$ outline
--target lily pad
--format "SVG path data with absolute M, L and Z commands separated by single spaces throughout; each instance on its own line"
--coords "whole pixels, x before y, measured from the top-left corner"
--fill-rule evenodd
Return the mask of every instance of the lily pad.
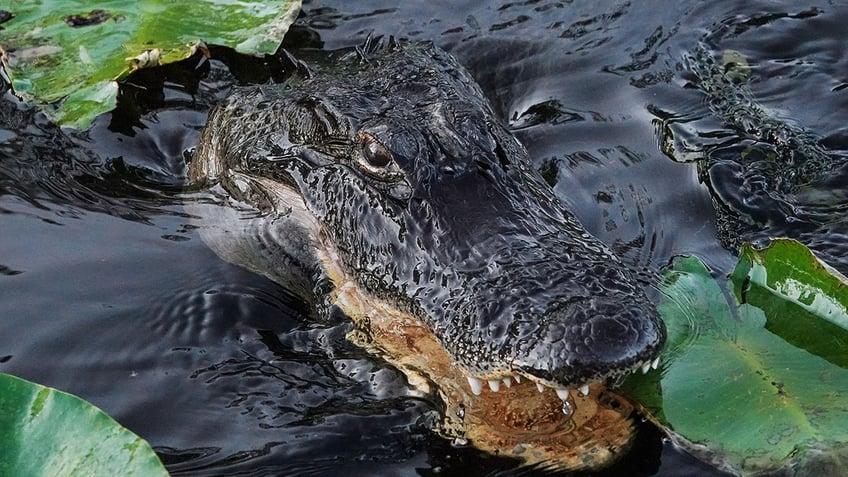
M 848 370 L 816 354 L 792 344 L 787 338 L 766 328 L 767 319 L 764 311 L 748 303 L 739 304 L 733 294 L 717 282 L 699 259 L 692 257 L 678 257 L 663 275 L 663 300 L 658 307 L 669 330 L 659 382 L 647 376 L 630 380 L 625 388 L 671 431 L 713 454 L 737 471 L 746 474 L 813 462 L 820 465 L 823 458 L 831 465 L 844 465 L 844 458 L 834 454 L 844 452 L 848 440 Z M 815 326 L 821 319 L 815 316 L 816 323 L 807 322 L 808 317 L 796 317 L 795 327 Z
M 166 0 L 118 1 L 50 0 L 26 2 L 0 0 L 0 9 L 15 15 L 2 25 L 0 44 L 5 51 L 4 63 L 15 91 L 25 99 L 40 104 L 51 119 L 59 124 L 85 129 L 95 116 L 115 108 L 117 83 L 134 69 L 177 61 L 189 57 L 203 43 L 233 47 L 239 52 L 258 55 L 274 53 L 300 9 L 301 0 L 248 0 L 237 2 L 222 0 L 188 0 L 177 2 Z
M 819 356 L 843 368 L 848 368 L 848 279 L 814 256 L 810 250 L 799 242 L 789 239 L 776 239 L 765 249 L 757 249 L 749 244 L 743 245 L 740 251 L 740 260 L 731 276 L 735 293 L 740 302 L 756 306 L 763 310 L 767 318 L 765 328 L 782 337 L 790 343 Z
M 115 476 L 168 476 L 167 472 L 158 457 L 148 443 L 121 426 L 105 413 L 78 397 L 0 372 L 0 476 L 106 475 Z

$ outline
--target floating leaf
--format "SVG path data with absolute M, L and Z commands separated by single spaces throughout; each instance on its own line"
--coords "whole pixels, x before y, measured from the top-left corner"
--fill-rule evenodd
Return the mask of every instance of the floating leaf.
M 167 476 L 168 474 L 157 456 L 148 443 L 123 427 L 96 407 L 75 396 L 0 372 L 0 476 L 13 476 L 105 475 L 113 476 Z
M 625 384 L 630 393 L 652 411 L 661 422 L 690 442 L 704 446 L 738 471 L 748 473 L 813 462 L 818 466 L 823 458 L 833 465 L 846 465 L 834 454 L 848 449 L 848 370 L 804 349 L 792 345 L 785 338 L 765 329 L 766 317 L 762 310 L 749 304 L 739 305 L 733 296 L 715 281 L 704 264 L 695 257 L 678 257 L 664 275 L 663 286 L 664 298 L 658 307 L 668 327 L 669 338 L 663 354 L 663 366 L 659 384 L 638 377 Z M 798 326 L 815 326 L 808 323 Z
M 117 81 L 127 75 L 132 69 L 177 61 L 189 57 L 202 42 L 232 47 L 246 54 L 271 54 L 278 48 L 284 35 L 299 11 L 301 0 L 248 0 L 237 2 L 221 0 L 189 0 L 177 2 L 163 0 L 121 1 L 47 0 L 38 2 L 0 1 L 0 10 L 10 11 L 15 16 L 3 24 L 0 44 L 7 53 L 5 64 L 15 91 L 25 99 L 40 104 L 51 119 L 60 124 L 81 128 L 87 127 L 95 116 L 114 108 L 117 92 Z
M 748 244 L 742 245 L 740 260 L 731 276 L 737 298 L 742 302 L 756 306 L 764 311 L 767 319 L 765 328 L 793 344 L 844 368 L 848 368 L 848 280 L 838 272 L 815 257 L 809 249 L 799 242 L 788 239 L 776 239 L 767 248 L 759 250 Z

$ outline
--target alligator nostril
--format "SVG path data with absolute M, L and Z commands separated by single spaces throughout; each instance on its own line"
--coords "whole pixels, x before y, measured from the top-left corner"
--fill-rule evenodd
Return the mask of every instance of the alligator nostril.
M 593 300 L 591 308 L 586 310 L 587 318 L 583 325 L 571 328 L 577 335 L 571 339 L 582 337 L 581 342 L 587 346 L 589 355 L 599 364 L 604 363 L 608 366 L 630 367 L 648 358 L 647 353 L 651 353 L 664 335 L 660 330 L 661 323 L 652 308 L 648 306 L 640 307 L 635 306 L 623 307 L 618 303 L 597 300 Z

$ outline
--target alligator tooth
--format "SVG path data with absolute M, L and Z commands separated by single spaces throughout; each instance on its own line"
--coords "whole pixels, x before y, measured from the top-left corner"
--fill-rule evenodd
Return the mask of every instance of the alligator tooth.
M 500 381 L 496 380 L 489 380 L 488 383 L 490 389 L 494 392 L 498 392 L 500 388 Z
M 579 393 L 583 396 L 588 396 L 589 394 L 589 386 L 586 384 L 585 384 L 579 387 Z
M 469 376 L 467 379 L 472 391 L 473 395 L 480 395 L 482 391 L 483 385 L 482 380 Z
M 657 369 L 660 359 L 661 358 L 657 357 L 651 363 L 651 368 L 653 369 Z
M 503 378 L 503 384 L 508 388 L 510 388 L 512 384 L 512 380 L 511 377 L 505 377 L 507 378 Z
M 641 367 L 643 374 L 646 374 L 651 368 L 651 363 L 649 362 L 645 362 Z
M 569 390 L 567 389 L 556 389 L 556 393 L 559 398 L 564 401 L 568 399 L 569 395 Z
M 536 383 L 537 389 L 539 393 L 542 393 L 544 391 L 545 387 L 544 385 L 540 383 Z
M 521 382 L 521 380 L 520 375 L 515 375 L 515 378 L 516 384 L 520 384 Z

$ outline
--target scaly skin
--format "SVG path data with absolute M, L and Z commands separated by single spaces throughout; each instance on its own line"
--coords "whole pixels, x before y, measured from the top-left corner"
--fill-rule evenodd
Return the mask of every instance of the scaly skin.
M 665 340 L 665 327 L 630 271 L 557 200 L 531 165 L 527 152 L 493 114 L 490 106 L 471 76 L 452 56 L 427 44 L 393 45 L 374 51 L 332 51 L 318 64 L 295 64 L 300 73 L 285 84 L 238 89 L 213 111 L 189 169 L 192 180 L 219 183 L 235 201 L 256 208 L 253 219 L 236 226 L 252 245 L 219 239 L 215 247 L 225 258 L 280 280 L 295 263 L 300 284 L 331 282 L 337 288 L 336 299 L 352 287 L 358 294 L 412 318 L 417 330 L 425 330 L 460 375 L 495 381 L 516 376 L 559 390 L 573 390 L 624 375 L 655 361 Z M 416 352 L 410 348 L 380 345 L 391 353 Z M 422 369 L 437 385 L 439 371 Z M 347 307 L 363 316 L 363 305 Z M 357 320 L 367 333 L 370 320 Z M 470 393 L 453 400 L 469 400 Z

